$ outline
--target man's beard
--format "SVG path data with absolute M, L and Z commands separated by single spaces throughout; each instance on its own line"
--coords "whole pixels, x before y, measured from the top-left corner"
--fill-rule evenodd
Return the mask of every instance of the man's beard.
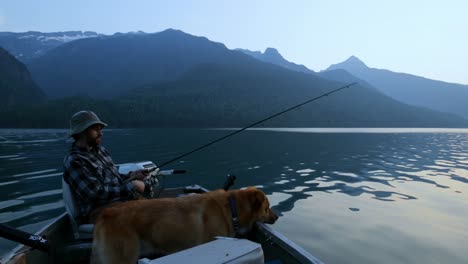
M 101 137 L 97 137 L 98 138 L 89 139 L 88 144 L 88 145 L 92 147 L 96 147 L 100 145 L 101 141 Z

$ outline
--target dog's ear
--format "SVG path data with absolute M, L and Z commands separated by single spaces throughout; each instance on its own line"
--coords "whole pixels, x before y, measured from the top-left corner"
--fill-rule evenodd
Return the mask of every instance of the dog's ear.
M 248 192 L 250 204 L 252 205 L 252 210 L 255 211 L 259 210 L 263 203 L 265 199 L 265 196 L 263 192 L 255 188 L 251 187 L 248 187 L 246 191 Z

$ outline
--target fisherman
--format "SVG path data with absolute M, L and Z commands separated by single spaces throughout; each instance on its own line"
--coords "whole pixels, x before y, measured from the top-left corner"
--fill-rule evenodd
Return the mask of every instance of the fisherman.
M 70 129 L 69 136 L 73 137 L 74 141 L 69 152 L 66 156 L 63 163 L 64 169 L 63 178 L 69 185 L 77 201 L 81 216 L 78 220 L 82 223 L 94 223 L 100 211 L 107 206 L 117 202 L 132 200 L 139 197 L 144 193 L 145 187 L 143 179 L 150 175 L 148 171 L 144 169 L 134 171 L 127 174 L 120 174 L 111 157 L 104 147 L 101 147 L 102 129 L 108 125 L 103 123 L 93 111 L 79 111 L 72 116 L 70 122 Z M 131 177 L 136 180 L 128 182 L 124 181 Z

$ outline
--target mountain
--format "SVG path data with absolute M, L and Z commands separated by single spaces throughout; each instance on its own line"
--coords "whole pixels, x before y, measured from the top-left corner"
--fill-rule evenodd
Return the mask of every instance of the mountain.
M 192 67 L 198 64 L 214 62 L 239 63 L 243 64 L 256 60 L 249 56 L 227 49 L 223 44 L 210 41 L 206 38 L 193 36 L 177 30 L 169 29 L 159 33 L 149 34 L 116 34 L 109 36 L 82 39 L 66 43 L 31 61 L 28 65 L 35 79 L 50 98 L 60 98 L 68 96 L 83 95 L 100 98 L 111 98 L 122 94 L 132 88 L 147 84 L 175 80 Z
M 283 58 L 283 57 L 276 49 L 272 48 L 267 48 L 264 53 L 263 53 L 259 51 L 251 51 L 247 49 L 235 49 L 238 51 L 242 52 L 259 60 L 277 65 L 281 66 L 288 69 L 300 72 L 309 73 L 314 73 L 314 72 L 303 65 L 299 65 L 292 62 L 290 62 Z
M 7 50 L 19 60 L 23 62 L 27 62 L 34 58 L 40 57 L 48 51 L 65 43 L 71 41 L 84 38 L 96 37 L 102 35 L 95 32 L 85 31 L 86 32 L 78 31 L 57 32 L 47 33 L 32 31 L 22 33 L 6 32 L 0 32 L 0 46 Z
M 27 106 L 0 114 L 0 127 L 65 127 L 72 113 L 82 109 L 95 110 L 114 127 L 241 127 L 342 86 L 344 82 L 355 81 L 356 77 L 343 70 L 330 71 L 318 74 L 305 73 L 262 61 L 237 51 L 227 49 L 223 44 L 175 30 L 167 30 L 156 34 L 136 33 L 81 39 L 66 43 L 31 61 L 30 66 L 35 78 L 56 98 L 38 106 Z M 454 115 L 433 111 L 426 108 L 410 106 L 384 95 L 371 85 L 364 82 L 266 122 L 265 126 L 312 127 L 468 127 L 467 121 Z
M 134 105 L 132 116 L 144 116 L 145 111 L 159 114 L 151 119 L 140 121 L 144 123 L 153 123 L 166 122 L 167 127 L 185 124 L 195 124 L 202 127 L 218 126 L 237 127 L 246 125 L 342 86 L 342 83 L 327 80 L 313 75 L 288 70 L 269 64 L 251 63 L 247 65 L 208 64 L 195 67 L 175 82 L 142 87 L 121 98 L 128 105 Z M 290 112 L 265 123 L 265 126 L 322 127 L 431 127 L 435 126 L 448 127 L 468 126 L 467 121 L 453 115 L 435 112 L 424 108 L 414 107 L 401 103 L 365 86 L 359 84 L 303 107 L 299 110 Z M 136 104 L 146 99 L 151 97 L 152 103 L 145 106 Z M 174 118 L 160 118 L 170 116 Z
M 309 69 L 303 65 L 299 65 L 289 61 L 285 60 L 282 56 L 276 49 L 272 48 L 267 48 L 264 53 L 257 51 L 251 51 L 247 49 L 237 49 L 235 50 L 240 51 L 261 61 L 270 63 L 292 70 L 300 72 L 315 74 L 323 78 L 334 81 L 345 83 L 359 82 L 360 84 L 372 89 L 376 89 L 372 85 L 363 80 L 352 75 L 346 71 L 341 69 L 332 70 L 324 71 L 317 73 Z
M 2 48 L 0 48 L 0 95 L 1 93 L 0 102 L 0 110 L 4 110 L 23 105 L 34 104 L 41 102 L 45 100 L 45 95 L 32 79 L 28 70 L 24 64 L 15 59 L 16 58 Z
M 356 77 L 345 70 L 339 69 L 335 69 L 337 70 L 333 70 L 323 71 L 315 74 L 318 76 L 329 80 L 336 81 L 344 83 L 350 83 L 357 82 L 362 86 L 364 86 L 369 89 L 378 91 L 377 89 L 367 82 L 361 79 Z
M 434 80 L 409 74 L 393 72 L 388 70 L 370 68 L 357 58 L 353 56 L 343 62 L 336 64 L 330 66 L 326 71 L 341 69 L 345 70 L 359 78 L 364 80 L 381 91 L 385 94 L 399 101 L 412 105 L 426 107 L 438 111 L 456 114 L 468 120 L 468 85 L 457 84 Z
M 207 63 L 196 65 L 180 76 L 177 80 L 144 85 L 112 99 L 99 99 L 88 97 L 75 97 L 52 100 L 41 106 L 28 107 L 0 116 L 0 127 L 64 127 L 73 113 L 81 109 L 93 109 L 113 127 L 240 127 L 245 126 L 343 85 L 314 75 L 288 70 L 272 64 L 253 60 L 247 63 Z M 468 121 L 454 115 L 436 112 L 428 109 L 410 106 L 399 102 L 386 96 L 374 89 L 359 84 L 277 117 L 261 125 L 273 127 L 468 127 Z

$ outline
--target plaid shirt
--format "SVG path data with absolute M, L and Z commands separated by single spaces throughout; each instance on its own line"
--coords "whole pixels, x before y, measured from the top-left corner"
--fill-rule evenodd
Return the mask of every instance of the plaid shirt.
M 64 179 L 69 184 L 72 191 L 76 198 L 82 217 L 88 217 L 92 210 L 105 205 L 118 201 L 132 200 L 136 191 L 131 182 L 124 184 L 123 180 L 129 176 L 126 174 L 120 174 L 116 166 L 112 160 L 109 154 L 104 147 L 99 146 L 90 151 L 85 148 L 80 148 L 74 145 L 64 160 Z

